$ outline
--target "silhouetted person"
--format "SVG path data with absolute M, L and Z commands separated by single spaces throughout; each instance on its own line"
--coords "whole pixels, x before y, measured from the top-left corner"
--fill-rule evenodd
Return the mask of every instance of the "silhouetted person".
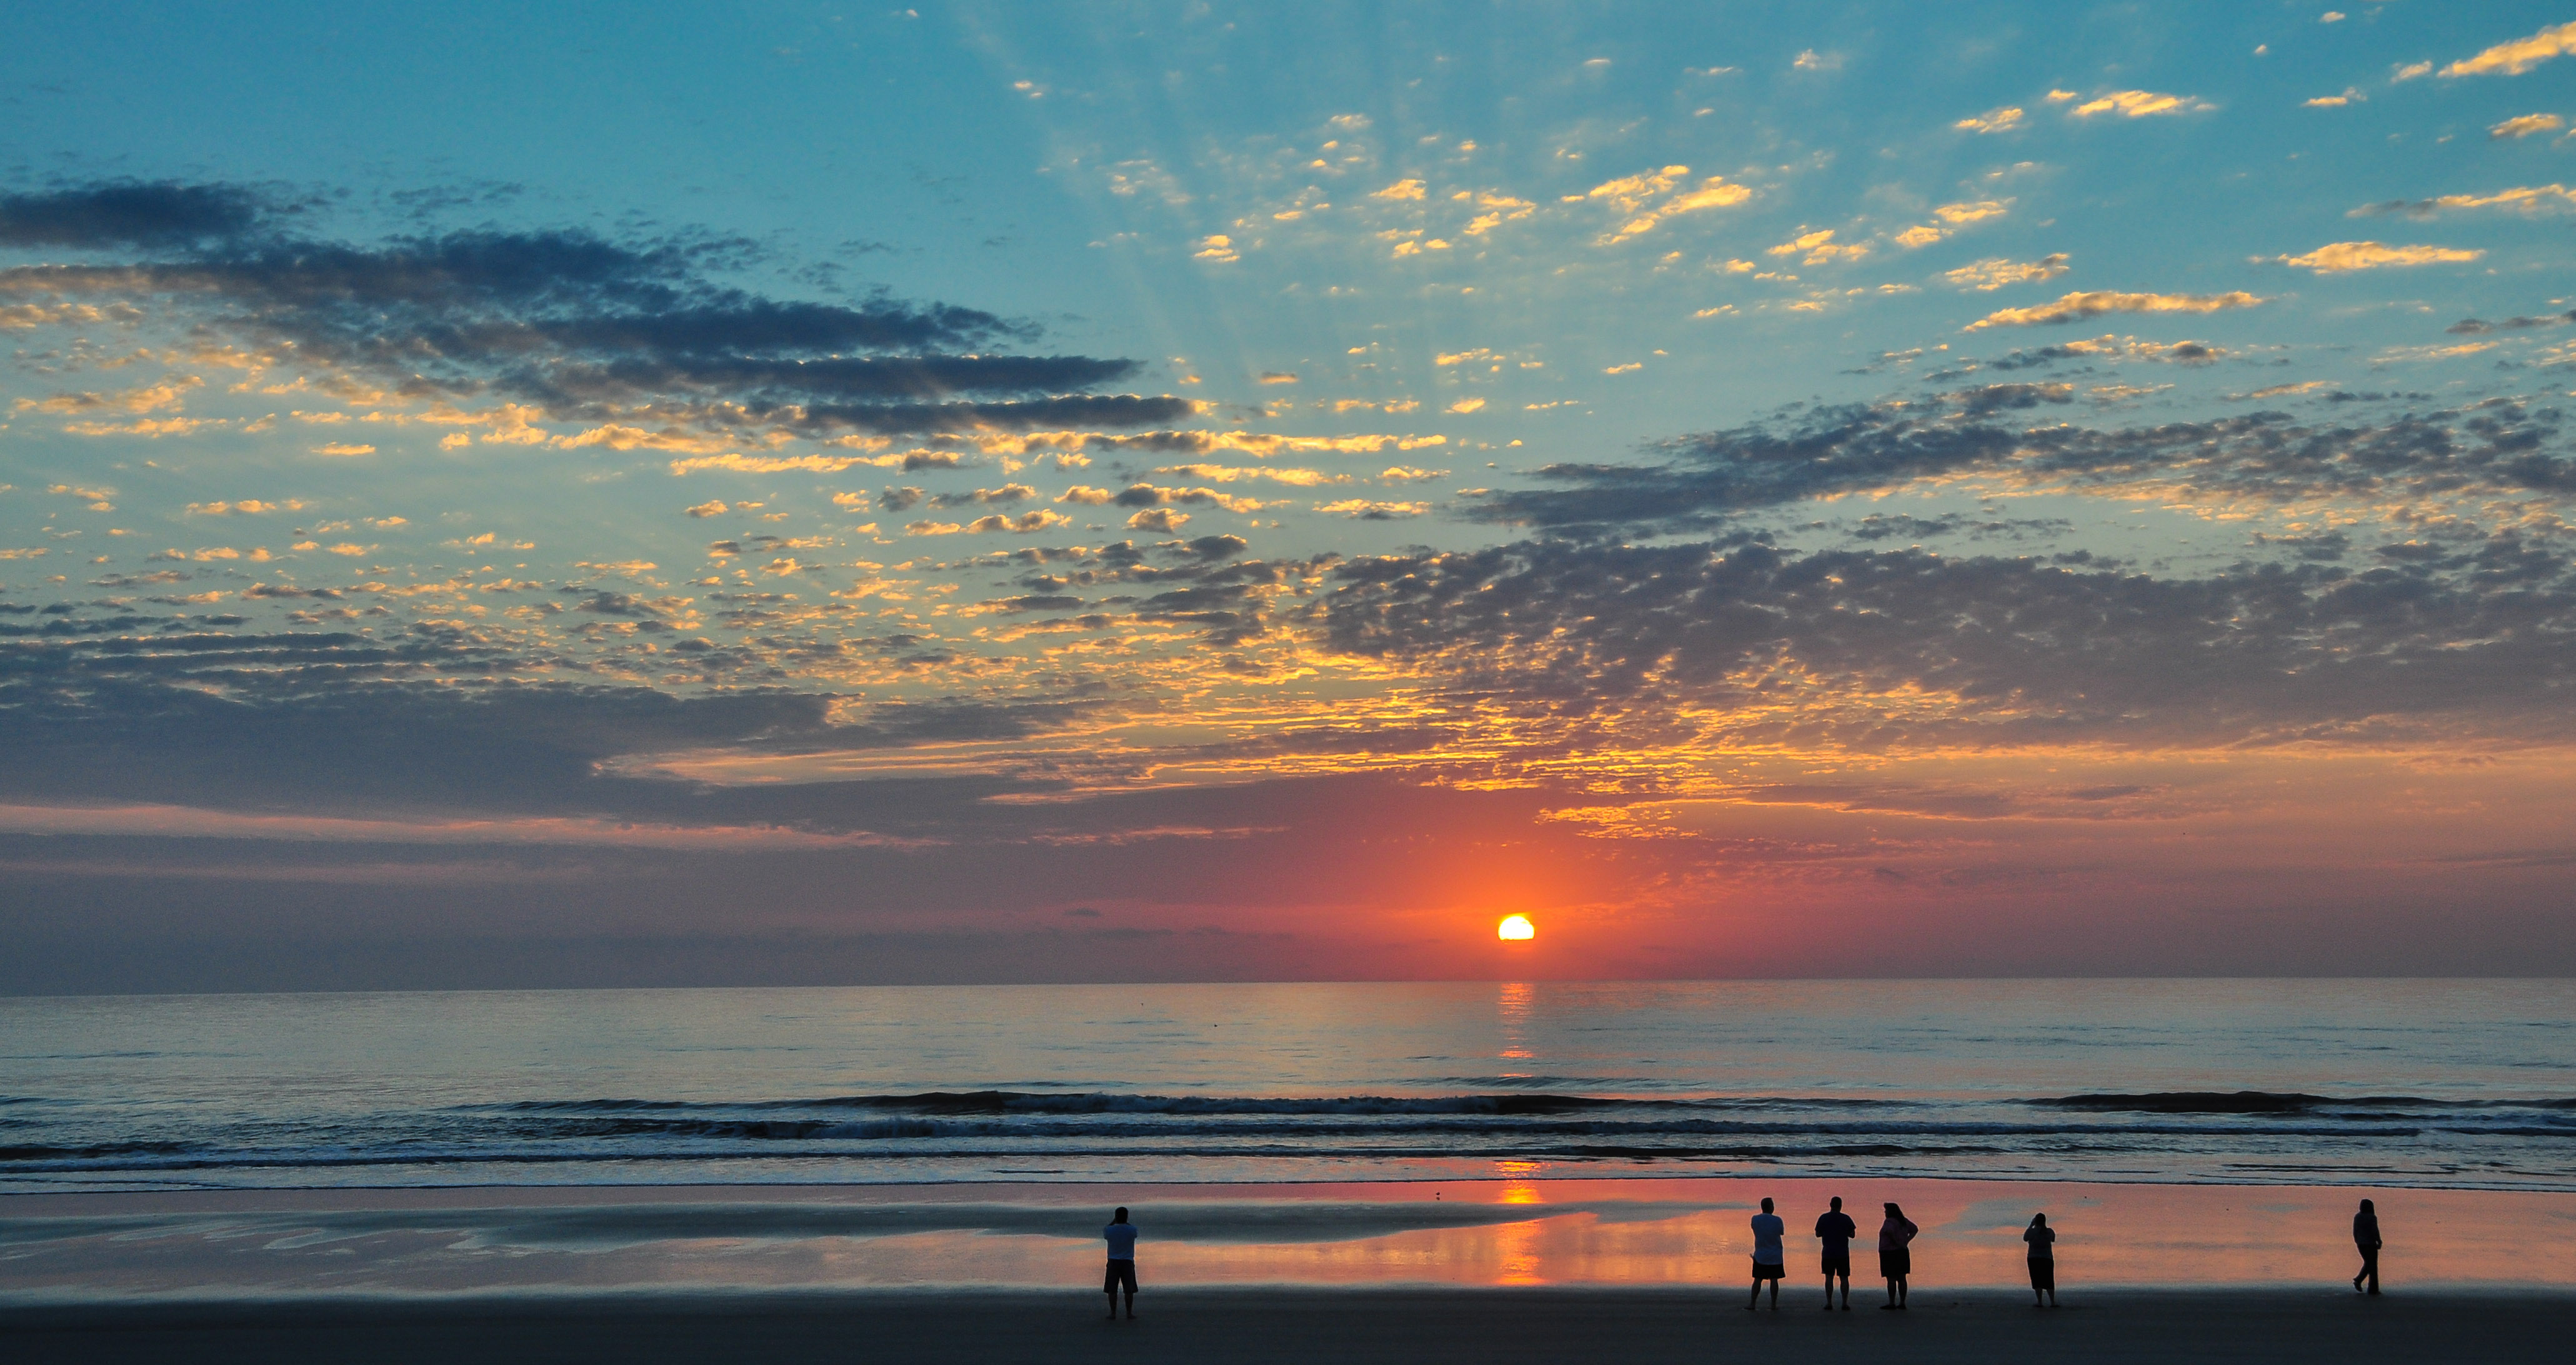
M 2022 1239 L 2027 1243 L 2028 1269 L 2034 1293 L 2034 1306 L 2039 1307 L 2044 1292 L 2047 1307 L 2056 1307 L 2056 1290 L 2054 1273 L 2053 1246 L 2056 1236 L 2043 1214 L 2035 1214 Z
M 1878 1249 L 1882 1276 L 1886 1281 L 1889 1300 L 1881 1310 L 1902 1310 L 1906 1308 L 1910 1270 L 1910 1243 L 1920 1229 L 1905 1217 L 1897 1203 L 1889 1202 L 1884 1204 L 1885 1217 L 1879 1234 Z
M 1763 1198 L 1760 1212 L 1749 1221 L 1754 1235 L 1751 1299 L 1746 1308 L 1751 1312 L 1759 1305 L 1765 1280 L 1769 1281 L 1772 1310 L 1776 1312 L 1780 1284 L 1785 1275 L 1785 1221 L 1775 1214 L 1773 1199 Z
M 2378 1295 L 2380 1291 L 2378 1261 L 2382 1242 L 2373 1200 L 2362 1199 L 2353 1221 L 2353 1237 L 2361 1258 L 2361 1271 L 2353 1278 L 2353 1285 L 2357 1292 L 2362 1291 L 2366 1280 L 2368 1295 Z
M 1109 1319 L 1118 1318 L 1119 1292 L 1123 1286 L 1126 1296 L 1126 1316 L 1131 1320 L 1135 1319 L 1134 1300 L 1138 1285 L 1135 1267 L 1135 1247 L 1139 1230 L 1128 1221 L 1129 1211 L 1123 1206 L 1114 1211 L 1112 1220 L 1102 1231 L 1107 1247 L 1107 1260 L 1103 1291 L 1109 1296 Z
M 1855 1221 L 1842 1211 L 1843 1199 L 1836 1197 L 1830 1201 L 1830 1211 L 1818 1218 L 1814 1234 L 1823 1242 L 1822 1262 L 1826 1293 L 1825 1310 L 1834 1310 L 1834 1289 L 1836 1276 L 1841 1277 L 1842 1311 L 1849 1311 L 1850 1278 L 1851 1274 L 1849 1244 L 1858 1231 Z

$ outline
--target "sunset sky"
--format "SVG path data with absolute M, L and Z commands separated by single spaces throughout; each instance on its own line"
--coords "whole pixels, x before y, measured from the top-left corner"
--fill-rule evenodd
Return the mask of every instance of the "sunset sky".
M 33 7 L 14 15 L 0 65 L 0 990 L 1432 977 L 2509 973 L 2576 972 L 2576 5 L 2413 1 L 2372 5 L 988 5 Z

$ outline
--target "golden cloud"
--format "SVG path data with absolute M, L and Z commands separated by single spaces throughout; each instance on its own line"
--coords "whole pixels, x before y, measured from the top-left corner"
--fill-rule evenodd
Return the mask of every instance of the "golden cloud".
M 2549 28 L 2545 28 L 2528 37 L 2492 46 L 2469 58 L 2453 62 L 2438 73 L 2445 78 L 2488 74 L 2519 75 L 2555 57 L 2576 52 L 2576 21 Z
M 2088 118 L 2103 114 L 2115 114 L 2129 118 L 2208 111 L 2216 107 L 2193 97 L 2138 90 L 2126 90 L 2103 95 L 2076 106 L 2070 112 L 2074 118 Z
M 2054 253 L 2034 262 L 2016 262 L 2003 258 L 1991 258 L 1946 272 L 1943 277 L 1952 284 L 1985 292 L 1989 292 L 2013 284 L 2047 280 L 2067 273 L 2068 256 L 2064 253 Z
M 1982 134 L 2000 133 L 2020 126 L 2026 112 L 2020 107 L 2004 106 L 1988 111 L 1984 114 L 1961 119 L 1954 124 L 1955 129 Z
M 2489 131 L 2490 139 L 2516 139 L 2537 134 L 2555 131 L 2565 127 L 2565 120 L 2557 114 L 2533 113 L 2508 119 L 2492 126 Z
M 2269 300 L 2243 291 L 2204 295 L 2096 291 L 2068 293 L 2052 303 L 2032 307 L 1999 310 L 1962 329 L 1972 331 L 1997 326 L 2049 325 L 2070 322 L 2114 312 L 2173 313 L 2209 313 L 2225 309 L 2257 306 Z
M 2484 255 L 2483 250 L 2466 250 L 2424 245 L 2388 246 L 2373 240 L 2330 244 L 2300 256 L 2283 255 L 2275 258 L 2280 264 L 2309 269 L 2321 275 L 2389 267 L 2475 261 Z

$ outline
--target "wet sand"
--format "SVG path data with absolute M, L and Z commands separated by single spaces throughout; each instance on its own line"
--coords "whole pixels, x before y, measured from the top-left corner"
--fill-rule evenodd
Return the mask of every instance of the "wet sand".
M 2375 1300 L 2334 1289 L 2126 1291 L 2069 1294 L 2065 1308 L 2043 1312 L 2010 1291 L 1919 1292 L 1907 1313 L 1875 1312 L 1872 1294 L 1856 1294 L 1854 1312 L 1821 1313 L 1807 1285 L 1776 1312 L 1745 1313 L 1737 1292 L 1664 1289 L 1449 1289 L 1189 1288 L 1143 1294 L 1139 1321 L 1101 1321 L 1097 1292 L 926 1290 L 804 1295 L 620 1296 L 543 1300 L 494 1296 L 396 1303 L 349 1300 L 0 1310 L 0 1333 L 14 1362 L 357 1360 L 431 1362 L 842 1360 L 956 1362 L 1211 1360 L 1228 1362 L 1586 1360 L 1693 1362 L 1747 1358 L 1934 1362 L 2056 1359 L 2094 1365 L 2173 1360 L 2564 1360 L 2576 1294 L 2397 1291 Z

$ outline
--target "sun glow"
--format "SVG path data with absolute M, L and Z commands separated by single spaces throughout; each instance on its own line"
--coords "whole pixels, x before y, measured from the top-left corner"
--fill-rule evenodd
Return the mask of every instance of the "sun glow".
M 1534 924 L 1524 915 L 1511 915 L 1501 921 L 1497 930 L 1499 938 L 1506 941 L 1524 941 L 1533 939 L 1535 935 Z

